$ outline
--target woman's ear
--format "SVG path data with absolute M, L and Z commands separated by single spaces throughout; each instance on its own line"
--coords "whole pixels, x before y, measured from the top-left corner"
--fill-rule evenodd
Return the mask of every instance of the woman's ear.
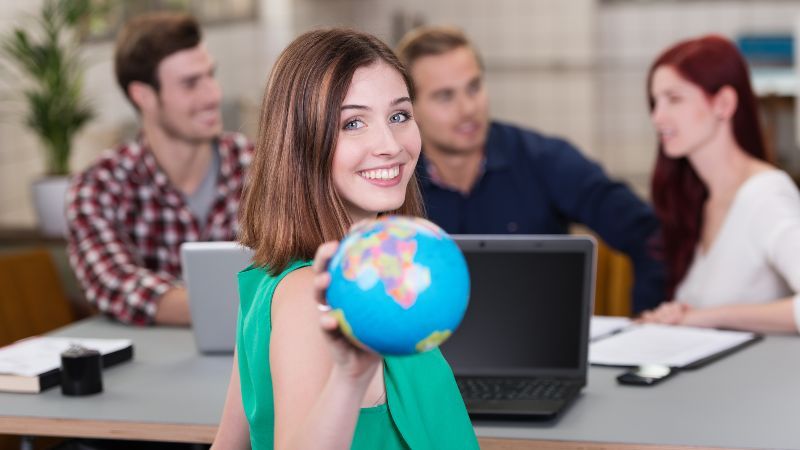
M 719 90 L 713 97 L 712 102 L 712 108 L 715 115 L 719 120 L 728 120 L 732 118 L 736 111 L 738 106 L 738 95 L 734 88 L 726 85 Z

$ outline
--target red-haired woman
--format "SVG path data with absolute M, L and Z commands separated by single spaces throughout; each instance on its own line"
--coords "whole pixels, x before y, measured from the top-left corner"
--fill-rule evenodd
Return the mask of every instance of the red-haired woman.
M 764 144 L 754 97 L 745 61 L 731 41 L 719 36 L 708 36 L 681 42 L 666 50 L 651 66 L 648 83 L 651 118 L 659 137 L 659 150 L 652 181 L 653 203 L 663 226 L 664 254 L 669 272 L 669 294 L 674 300 L 642 315 L 642 321 L 697 326 L 731 328 L 767 332 L 797 332 L 800 322 L 800 193 L 790 177 L 770 164 L 770 156 Z

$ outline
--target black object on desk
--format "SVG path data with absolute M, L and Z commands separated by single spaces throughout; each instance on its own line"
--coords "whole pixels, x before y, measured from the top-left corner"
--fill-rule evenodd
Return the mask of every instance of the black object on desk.
M 79 396 L 95 394 L 103 391 L 102 380 L 102 361 L 100 352 L 76 345 L 75 344 L 61 354 L 61 386 L 63 394 L 69 396 Z

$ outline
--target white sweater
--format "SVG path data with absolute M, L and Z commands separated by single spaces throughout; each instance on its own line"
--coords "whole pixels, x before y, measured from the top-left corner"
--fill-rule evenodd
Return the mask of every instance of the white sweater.
M 738 189 L 722 226 L 708 251 L 704 253 L 699 245 L 687 274 L 678 286 L 676 292 L 676 300 L 700 308 L 734 304 L 764 304 L 794 295 L 794 320 L 800 331 L 800 193 L 791 178 L 779 169 L 754 174 Z

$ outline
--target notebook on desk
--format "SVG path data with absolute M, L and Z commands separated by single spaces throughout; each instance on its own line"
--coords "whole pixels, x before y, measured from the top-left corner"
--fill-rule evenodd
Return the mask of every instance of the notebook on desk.
M 253 251 L 234 242 L 189 242 L 181 245 L 181 254 L 183 279 L 187 286 L 193 333 L 198 351 L 202 353 L 232 353 L 235 345 L 236 322 L 239 308 L 238 282 L 237 273 L 250 265 Z
M 470 304 L 461 325 L 451 338 L 442 345 L 441 350 L 452 367 L 469 413 L 476 418 L 490 417 L 553 418 L 578 396 L 587 379 L 587 353 L 589 324 L 593 303 L 595 264 L 595 242 L 589 237 L 565 236 L 463 236 L 453 236 L 465 255 L 471 278 Z

